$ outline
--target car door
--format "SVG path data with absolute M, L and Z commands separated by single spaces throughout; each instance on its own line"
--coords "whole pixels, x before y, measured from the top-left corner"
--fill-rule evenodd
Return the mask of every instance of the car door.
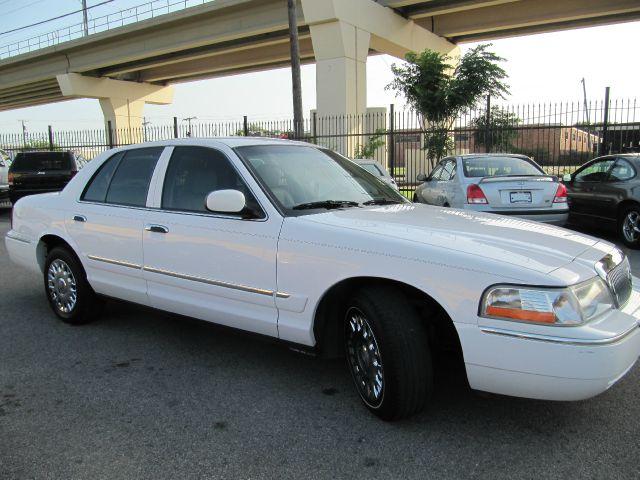
M 421 195 L 426 203 L 432 205 L 438 205 L 437 201 L 439 192 L 439 183 L 443 171 L 444 165 L 443 161 L 436 166 L 427 179 L 421 187 Z
M 571 219 L 577 221 L 586 221 L 590 222 L 601 216 L 602 211 L 606 209 L 606 200 L 598 193 L 606 181 L 615 162 L 615 157 L 607 157 L 595 161 L 578 170 L 572 177 L 571 182 L 567 185 L 570 205 L 570 211 Z
M 439 184 L 440 205 L 444 205 L 453 207 L 457 207 L 456 203 L 457 199 L 457 190 L 456 186 L 457 180 L 457 172 L 455 159 L 448 159 L 444 165 Z
M 154 147 L 128 150 L 116 153 L 99 168 L 87 185 L 74 207 L 65 220 L 66 229 L 76 244 L 86 269 L 88 280 L 96 292 L 106 295 L 143 304 L 147 303 L 146 284 L 142 271 L 143 262 L 142 235 L 150 185 L 153 173 L 164 147 Z
M 630 181 L 636 177 L 636 170 L 628 161 L 622 158 L 617 158 L 607 177 L 606 181 L 597 186 L 594 192 L 594 197 L 598 197 L 597 209 L 593 214 L 606 221 L 617 222 L 618 218 L 618 206 L 623 200 L 627 198 L 629 193 L 628 189 Z
M 144 255 L 144 276 L 147 281 L 149 298 L 152 305 L 162 309 L 270 336 L 277 337 L 276 280 L 276 261 L 278 237 L 283 218 L 276 215 L 269 216 L 256 199 L 254 192 L 259 188 L 233 151 L 227 147 L 178 146 L 173 148 L 171 153 L 159 167 L 166 172 L 158 178 L 154 208 L 146 219 L 143 241 Z M 214 190 L 241 190 L 254 214 L 252 218 L 245 218 L 241 215 L 217 214 L 205 208 L 206 195 Z

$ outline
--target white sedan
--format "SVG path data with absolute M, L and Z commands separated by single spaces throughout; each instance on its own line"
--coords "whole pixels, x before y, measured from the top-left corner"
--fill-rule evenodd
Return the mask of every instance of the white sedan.
M 25 197 L 16 203 L 6 245 L 12 260 L 43 274 L 45 295 L 55 315 L 72 325 L 87 322 L 97 316 L 97 295 L 113 297 L 277 338 L 291 346 L 329 356 L 344 355 L 358 392 L 366 407 L 384 420 L 405 417 L 422 410 L 432 390 L 432 350 L 454 344 L 465 364 L 469 384 L 473 389 L 524 397 L 554 400 L 581 400 L 605 391 L 634 366 L 640 352 L 640 293 L 633 287 L 628 259 L 611 243 L 559 228 L 514 218 L 409 203 L 397 192 L 350 161 L 326 149 L 303 143 L 247 138 L 175 140 L 131 146 L 105 152 L 80 171 L 62 192 Z
M 542 168 L 531 159 L 523 155 L 505 154 L 468 154 L 442 159 L 429 176 L 419 175 L 417 180 L 423 182 L 416 189 L 413 201 L 434 205 L 501 214 L 563 226 L 568 218 L 567 189 L 556 176 L 547 175 Z

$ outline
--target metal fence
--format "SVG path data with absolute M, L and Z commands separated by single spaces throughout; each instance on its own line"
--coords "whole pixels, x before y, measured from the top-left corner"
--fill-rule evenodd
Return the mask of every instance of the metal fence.
M 493 152 L 520 153 L 532 157 L 550 173 L 558 175 L 573 171 L 584 162 L 601 154 L 625 152 L 640 152 L 640 107 L 635 100 L 614 100 L 609 101 L 524 105 L 491 106 L 489 102 L 456 118 L 445 132 L 453 154 Z M 415 113 L 407 110 L 398 111 L 392 106 L 388 109 L 371 109 L 366 115 L 320 117 L 314 114 L 304 121 L 304 137 L 299 139 L 330 148 L 350 157 L 365 156 L 375 159 L 389 170 L 403 189 L 414 188 L 417 174 L 428 173 L 434 166 L 424 148 L 426 138 L 433 132 Z M 294 138 L 293 121 L 255 121 L 244 117 L 235 122 L 215 123 L 192 122 L 190 126 L 175 119 L 172 124 L 148 126 L 138 129 L 115 130 L 109 125 L 103 130 L 59 131 L 50 126 L 47 131 L 21 134 L 0 134 L 0 148 L 10 153 L 23 150 L 72 149 L 89 159 L 110 148 L 140 142 L 174 138 L 236 136 L 254 136 Z

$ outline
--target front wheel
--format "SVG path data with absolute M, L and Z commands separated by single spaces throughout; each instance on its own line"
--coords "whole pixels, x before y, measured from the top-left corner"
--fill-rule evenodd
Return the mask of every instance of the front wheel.
M 349 302 L 345 314 L 345 347 L 348 366 L 357 390 L 364 404 L 372 413 L 385 420 L 393 420 L 407 417 L 423 409 L 432 391 L 432 366 L 426 330 L 420 319 L 403 294 L 393 288 L 371 287 L 357 292 Z
M 633 206 L 626 209 L 621 216 L 619 228 L 623 242 L 629 247 L 635 249 L 640 248 L 640 207 L 636 206 Z
M 56 315 L 66 323 L 77 325 L 85 323 L 93 319 L 91 314 L 96 301 L 96 296 L 87 281 L 85 272 L 78 259 L 65 247 L 54 247 L 47 256 L 44 272 L 44 283 L 45 291 L 50 306 Z

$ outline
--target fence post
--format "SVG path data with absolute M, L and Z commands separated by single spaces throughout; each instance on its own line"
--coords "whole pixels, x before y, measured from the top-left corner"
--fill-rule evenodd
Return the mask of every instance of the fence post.
M 395 124 L 395 119 L 394 104 L 390 104 L 389 122 L 388 141 L 388 163 L 391 176 L 394 177 L 395 175 L 395 140 L 394 136 Z
M 604 116 L 603 120 L 602 141 L 601 147 L 599 151 L 599 155 L 603 155 L 608 153 L 608 131 L 609 105 L 610 87 L 606 87 L 605 95 Z
M 245 137 L 250 135 L 249 134 L 248 121 L 248 117 L 245 115 L 243 118 L 243 133 Z
M 487 95 L 486 106 L 486 114 L 485 137 L 485 144 L 486 152 L 489 153 L 492 151 L 492 142 L 491 121 L 491 106 L 490 95 Z
M 312 121 L 312 127 L 313 143 L 317 145 L 317 112 L 315 111 L 313 112 Z
M 54 150 L 53 134 L 52 127 L 51 125 L 48 125 L 48 134 L 49 148 L 50 150 Z
M 174 138 L 178 138 L 178 121 L 177 117 L 174 116 L 173 119 L 173 130 Z
M 107 123 L 108 137 L 108 141 L 109 147 L 110 149 L 114 148 L 114 138 L 113 133 L 112 124 L 110 120 L 108 120 Z

